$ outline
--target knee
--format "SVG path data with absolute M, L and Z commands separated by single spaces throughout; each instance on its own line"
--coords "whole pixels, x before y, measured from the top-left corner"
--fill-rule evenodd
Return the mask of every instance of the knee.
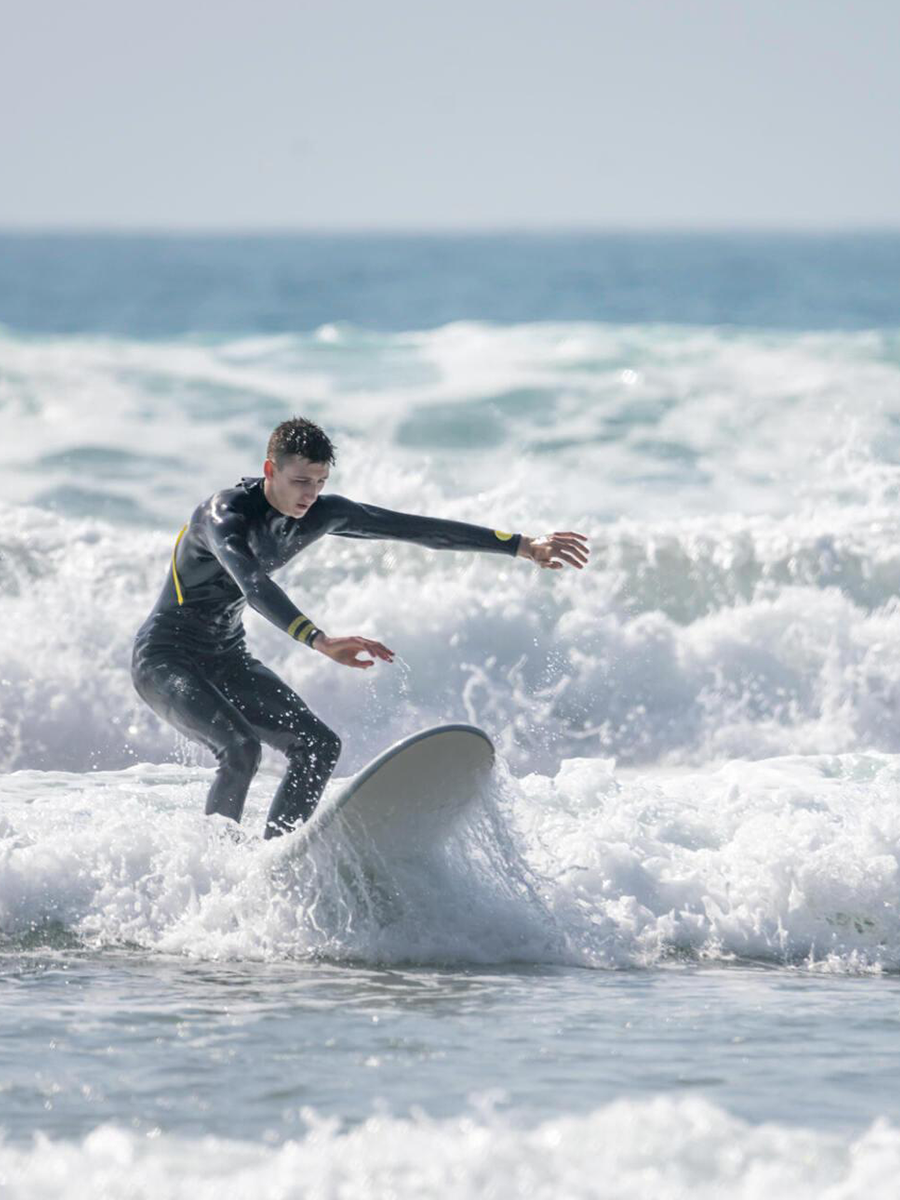
M 260 740 L 251 733 L 236 736 L 225 748 L 223 756 L 229 767 L 238 772 L 243 776 L 252 777 L 258 769 L 261 757 L 262 748 Z
M 305 761 L 311 760 L 329 772 L 333 770 L 341 753 L 342 743 L 340 736 L 321 722 L 317 722 L 314 728 L 308 729 L 302 737 L 295 739 L 286 751 L 288 758 Z
M 323 724 L 320 731 L 316 747 L 316 753 L 321 762 L 329 772 L 333 770 L 339 758 L 342 747 L 342 741 L 338 734 Z

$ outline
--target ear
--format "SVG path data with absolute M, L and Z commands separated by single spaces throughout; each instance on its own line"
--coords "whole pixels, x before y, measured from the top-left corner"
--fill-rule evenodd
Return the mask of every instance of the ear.
M 267 480 L 271 481 L 274 473 L 274 465 L 271 460 L 267 458 L 264 463 L 264 475 Z

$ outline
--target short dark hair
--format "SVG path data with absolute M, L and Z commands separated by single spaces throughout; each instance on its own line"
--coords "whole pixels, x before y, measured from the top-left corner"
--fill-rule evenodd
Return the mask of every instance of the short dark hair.
M 330 439 L 318 425 L 306 418 L 296 417 L 285 421 L 278 425 L 269 438 L 267 449 L 267 457 L 280 469 L 288 456 L 297 455 L 305 458 L 314 463 L 335 463 L 335 448 Z

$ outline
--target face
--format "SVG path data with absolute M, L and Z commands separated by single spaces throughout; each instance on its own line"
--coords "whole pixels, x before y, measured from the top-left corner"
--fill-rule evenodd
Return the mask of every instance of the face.
M 325 463 L 314 463 L 301 456 L 292 455 L 286 458 L 280 468 L 270 460 L 266 460 L 264 465 L 265 481 L 265 494 L 270 504 L 285 515 L 297 518 L 305 515 L 320 493 L 329 475 L 329 465 Z

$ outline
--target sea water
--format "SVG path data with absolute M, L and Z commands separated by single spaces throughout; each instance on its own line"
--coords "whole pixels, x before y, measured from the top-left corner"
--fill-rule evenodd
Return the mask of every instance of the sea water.
M 895 1196 L 900 1154 L 900 453 L 900 236 L 169 238 L 26 236 L 0 238 L 0 587 L 0 1015 L 0 1182 L 14 1196 L 608 1196 L 621 1197 Z M 415 728 L 462 719 L 487 729 L 500 751 L 495 782 L 427 870 L 398 879 L 390 916 L 341 874 L 327 846 L 296 862 L 287 843 L 231 843 L 202 817 L 212 760 L 159 722 L 131 690 L 129 643 L 163 583 L 175 536 L 200 498 L 259 470 L 270 428 L 297 412 L 321 421 L 339 448 L 329 488 L 358 500 L 530 534 L 575 529 L 592 539 L 585 571 L 540 572 L 525 561 L 326 538 L 283 570 L 278 582 L 329 633 L 375 636 L 398 653 L 366 672 L 344 671 L 248 614 L 249 643 L 343 738 L 342 776 Z M 244 826 L 258 833 L 281 766 L 272 754 L 252 786 Z

